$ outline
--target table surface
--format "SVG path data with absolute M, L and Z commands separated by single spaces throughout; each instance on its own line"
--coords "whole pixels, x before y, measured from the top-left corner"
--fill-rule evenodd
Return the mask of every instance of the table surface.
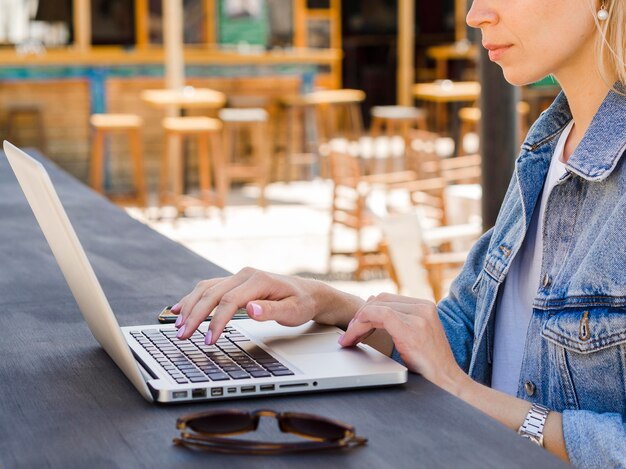
M 453 82 L 449 80 L 442 80 L 437 82 L 427 83 L 420 83 L 414 84 L 412 89 L 415 99 L 427 100 L 437 102 L 472 101 L 478 99 L 480 92 L 480 83 L 472 81 L 462 82 Z
M 141 96 L 142 100 L 156 107 L 163 107 L 176 106 L 184 108 L 196 108 L 205 107 L 218 108 L 223 106 L 226 101 L 225 93 L 205 88 L 184 87 L 183 89 L 151 89 L 142 91 Z
M 462 59 L 477 59 L 478 49 L 477 45 L 460 42 L 461 43 L 456 43 L 431 46 L 426 49 L 426 55 L 431 58 L 439 60 Z
M 4 225 L 0 233 L 0 247 L 4 264 L 0 277 L 3 335 L 0 341 L 0 448 L 0 467 L 205 467 L 210 464 L 247 468 L 261 466 L 276 468 L 299 467 L 493 467 L 565 467 L 561 462 L 488 417 L 416 375 L 410 375 L 408 383 L 402 386 L 223 402 L 161 406 L 146 402 L 93 339 L 80 313 L 10 169 L 4 155 L 0 153 L 0 214 Z M 154 323 L 160 308 L 177 300 L 200 279 L 225 274 L 224 270 L 147 228 L 54 166 L 46 162 L 62 200 L 121 325 Z M 360 435 L 370 438 L 367 446 L 347 452 L 339 451 L 273 457 L 216 455 L 172 446 L 176 417 L 185 413 L 224 407 L 309 411 L 353 423 Z M 258 433 L 265 438 L 273 437 L 275 423 L 269 420 L 262 424 Z

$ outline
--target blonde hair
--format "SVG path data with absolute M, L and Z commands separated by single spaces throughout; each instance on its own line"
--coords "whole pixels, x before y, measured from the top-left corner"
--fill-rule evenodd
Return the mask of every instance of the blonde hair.
M 612 86 L 617 78 L 624 85 L 626 85 L 626 2 L 623 0 L 609 0 L 605 3 L 605 7 L 608 12 L 608 18 L 604 21 L 599 21 L 596 16 L 596 25 L 599 31 L 597 46 L 598 54 L 598 64 L 600 72 L 607 83 Z

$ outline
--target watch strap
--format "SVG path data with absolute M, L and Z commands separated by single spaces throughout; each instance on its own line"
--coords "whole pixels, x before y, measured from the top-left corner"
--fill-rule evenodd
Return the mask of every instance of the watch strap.
M 536 403 L 534 403 L 528 413 L 522 425 L 518 430 L 518 434 L 526 438 L 543 447 L 543 431 L 546 419 L 550 411 L 547 407 Z

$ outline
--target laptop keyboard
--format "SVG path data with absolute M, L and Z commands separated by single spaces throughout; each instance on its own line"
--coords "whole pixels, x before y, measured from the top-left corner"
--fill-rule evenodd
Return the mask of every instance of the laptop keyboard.
M 177 331 L 169 329 L 165 330 L 151 329 L 129 332 L 139 343 L 167 372 L 178 384 L 233 380 L 293 375 L 294 372 L 238 331 L 228 325 L 216 344 L 208 346 L 204 342 L 204 335 L 196 331 L 189 340 L 181 341 L 176 338 Z

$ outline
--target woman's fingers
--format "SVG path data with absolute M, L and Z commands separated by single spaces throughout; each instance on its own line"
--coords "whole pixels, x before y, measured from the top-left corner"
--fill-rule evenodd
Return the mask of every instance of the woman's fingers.
M 345 333 L 340 340 L 340 344 L 346 347 L 353 346 L 371 334 L 374 329 L 386 329 L 395 341 L 396 336 L 409 332 L 403 319 L 404 314 L 398 312 L 386 305 L 380 305 L 373 303 L 368 303 L 361 309 L 350 323 Z
M 180 339 L 188 339 L 198 327 L 213 311 L 227 293 L 240 285 L 245 283 L 254 273 L 250 269 L 244 269 L 235 275 L 227 278 L 206 280 L 199 282 L 191 293 L 184 298 L 181 302 L 180 316 L 177 322 L 179 329 L 177 336 Z M 230 316 L 231 318 L 239 307 L 235 307 Z M 240 306 L 245 306 L 249 299 L 246 299 Z

